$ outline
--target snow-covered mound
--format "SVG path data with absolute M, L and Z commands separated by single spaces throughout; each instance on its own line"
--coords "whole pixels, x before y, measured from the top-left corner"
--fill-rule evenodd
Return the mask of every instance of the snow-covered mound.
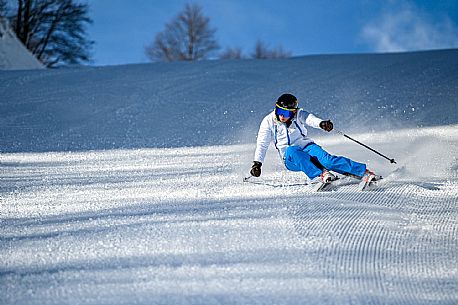
M 45 68 L 27 49 L 17 38 L 16 36 L 10 28 L 8 21 L 5 19 L 0 17 L 0 70 L 21 70 L 40 69 Z
M 211 61 L 192 63 L 162 63 L 89 68 L 73 68 L 53 70 L 0 72 L 0 151 L 7 152 L 29 151 L 59 151 L 116 148 L 173 147 L 247 143 L 253 142 L 259 123 L 264 115 L 271 110 L 275 99 L 284 92 L 294 93 L 299 99 L 301 106 L 323 118 L 331 118 L 337 128 L 344 131 L 359 132 L 453 124 L 458 123 L 457 109 L 458 83 L 458 50 L 448 50 L 411 53 L 364 55 L 337 55 L 315 56 L 276 60 Z

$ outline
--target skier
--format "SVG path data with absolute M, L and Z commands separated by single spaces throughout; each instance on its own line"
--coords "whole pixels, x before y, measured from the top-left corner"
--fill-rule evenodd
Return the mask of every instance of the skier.
M 261 167 L 265 157 L 269 144 L 273 141 L 283 161 L 286 168 L 291 171 L 303 171 L 311 180 L 319 176 L 323 184 L 328 184 L 338 178 L 331 171 L 361 179 L 367 184 L 377 179 L 374 173 L 367 169 L 366 165 L 342 156 L 335 156 L 330 154 L 314 143 L 312 139 L 307 136 L 307 132 L 306 125 L 316 128 L 320 128 L 328 132 L 333 131 L 333 123 L 329 120 L 323 120 L 308 112 L 298 107 L 298 100 L 294 95 L 286 93 L 278 98 L 275 105 L 275 110 L 268 114 L 263 120 L 260 126 L 257 138 L 257 144 L 254 157 L 254 161 L 250 171 L 251 176 L 258 177 L 261 175 Z

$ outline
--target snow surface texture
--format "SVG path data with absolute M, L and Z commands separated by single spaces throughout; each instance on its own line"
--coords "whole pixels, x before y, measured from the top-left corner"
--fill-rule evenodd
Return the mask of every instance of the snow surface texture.
M 368 141 L 384 149 L 393 145 L 400 167 L 390 167 L 379 160 L 369 160 L 386 178 L 380 189 L 363 193 L 349 180 L 335 192 L 323 194 L 313 193 L 301 175 L 282 171 L 273 152 L 269 157 L 271 164 L 257 181 L 266 185 L 243 183 L 240 169 L 249 167 L 244 161 L 252 157 L 253 145 L 237 145 L 166 149 L 119 150 L 66 153 L 5 154 L 2 158 L 2 213 L 0 267 L 0 304 L 305 304 L 362 304 L 455 304 L 458 300 L 458 251 L 457 169 L 458 137 L 456 126 L 406 131 L 394 138 L 384 135 L 387 141 Z M 432 164 L 424 179 L 409 170 L 430 161 L 422 152 L 431 147 L 424 137 L 450 150 L 438 152 L 438 168 Z M 319 141 L 333 152 L 349 145 L 344 138 Z M 358 159 L 368 158 L 365 152 L 355 149 L 347 153 Z
M 0 17 L 0 70 L 22 70 L 39 69 L 43 69 L 44 67 L 27 49 L 17 38 L 15 34 L 11 30 L 9 24 L 7 20 Z
M 317 57 L 277 61 L 212 62 L 195 64 L 147 65 L 117 67 L 0 73 L 2 148 L 5 152 L 0 157 L 0 304 L 456 304 L 458 300 L 458 126 L 455 121 L 457 80 L 449 78 L 457 71 L 447 68 L 446 62 L 455 63 L 449 51 L 373 56 L 374 63 L 395 57 L 407 62 L 424 63 L 416 57 L 428 58 L 435 75 L 434 87 L 440 84 L 441 90 L 409 82 L 400 76 L 391 85 L 404 82 L 405 89 L 392 94 L 398 97 L 391 110 L 383 110 L 384 115 L 398 113 L 399 117 L 381 130 L 365 129 L 350 135 L 394 158 L 398 164 L 394 165 L 340 135 L 316 132 L 316 142 L 332 153 L 344 155 L 369 164 L 370 168 L 385 177 L 379 188 L 366 192 L 357 191 L 357 180 L 341 179 L 337 192 L 313 193 L 303 174 L 284 171 L 273 146 L 269 151 L 261 177 L 243 182 L 253 158 L 256 127 L 244 126 L 245 119 L 261 118 L 271 107 L 268 101 L 282 93 L 281 86 L 273 93 L 271 75 L 261 79 L 258 70 L 248 73 L 243 66 L 250 65 L 272 72 L 282 65 L 290 74 L 322 61 L 332 61 L 337 68 L 329 79 L 322 78 L 323 87 L 334 88 L 333 78 L 344 79 L 342 66 L 347 60 L 358 63 L 358 56 Z M 365 120 L 380 120 L 380 111 L 375 102 L 360 106 L 348 103 L 327 112 L 359 119 L 345 124 L 358 124 Z M 433 100 L 442 95 L 447 103 L 415 110 L 416 116 L 400 111 L 412 93 L 422 99 L 421 91 L 430 92 Z M 258 93 L 252 95 L 253 113 L 227 92 L 239 93 L 249 87 Z M 105 148 L 104 135 L 130 149 L 86 150 Z M 158 106 L 166 97 L 173 97 L 173 105 Z M 161 89 L 152 98 L 147 97 L 153 85 Z M 257 97 L 263 90 L 273 95 L 260 101 Z M 218 64 L 221 68 L 221 84 L 216 86 Z M 179 121 L 165 123 L 167 114 Z M 236 143 L 249 137 L 250 143 Z M 322 109 L 320 105 L 310 104 L 311 108 Z M 204 75 L 212 69 L 210 79 Z M 362 61 L 373 57 L 365 54 Z
M 299 98 L 300 106 L 323 118 L 331 118 L 337 128 L 347 132 L 390 130 L 400 128 L 458 124 L 457 108 L 458 50 L 398 54 L 321 56 L 314 56 L 284 60 L 261 60 L 189 62 L 150 64 L 89 68 L 4 72 L 0 72 L 0 152 L 85 150 L 90 149 L 202 146 L 252 143 L 260 121 L 272 108 L 277 97 L 284 92 L 291 92 Z

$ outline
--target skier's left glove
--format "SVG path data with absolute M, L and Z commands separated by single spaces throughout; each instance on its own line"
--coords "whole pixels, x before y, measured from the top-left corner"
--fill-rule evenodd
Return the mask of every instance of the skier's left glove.
M 255 177 L 259 177 L 261 174 L 261 169 L 262 163 L 258 161 L 254 161 L 250 171 L 250 174 Z
M 321 121 L 319 125 L 320 128 L 328 132 L 332 131 L 333 129 L 333 122 L 332 124 L 331 120 L 327 120 L 325 121 Z

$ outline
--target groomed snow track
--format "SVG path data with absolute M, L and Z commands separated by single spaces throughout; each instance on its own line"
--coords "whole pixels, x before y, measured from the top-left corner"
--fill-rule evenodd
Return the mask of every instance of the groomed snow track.
M 253 150 L 252 145 L 200 147 L 172 149 L 115 150 L 62 153 L 16 153 L 0 155 L 0 304 L 310 304 L 458 304 L 458 166 L 456 156 L 458 135 L 454 127 L 434 130 L 443 137 L 440 163 L 428 172 L 429 177 L 413 177 L 409 171 L 416 164 L 427 164 L 418 156 L 412 161 L 399 159 L 400 168 L 384 174 L 375 160 L 370 163 L 385 177 L 379 188 L 361 193 L 354 182 L 342 179 L 337 191 L 322 193 L 311 192 L 312 186 L 304 184 L 303 176 L 265 166 L 258 184 L 242 182 L 243 172 L 249 168 Z M 423 151 L 412 133 L 397 140 L 396 146 L 408 151 Z M 415 149 L 400 145 L 407 139 L 414 143 Z M 365 156 L 352 152 L 358 160 Z M 339 150 L 348 147 L 338 142 Z
M 291 208 L 294 221 L 294 228 L 304 239 L 312 242 L 317 250 L 313 259 L 324 276 L 332 280 L 332 286 L 347 304 L 456 304 L 458 297 L 457 263 L 458 259 L 458 231 L 457 184 L 449 182 L 443 183 L 423 183 L 390 181 L 380 188 L 366 192 L 359 192 L 356 185 L 341 187 L 338 191 L 324 194 L 310 194 L 308 199 L 312 204 L 299 203 Z

